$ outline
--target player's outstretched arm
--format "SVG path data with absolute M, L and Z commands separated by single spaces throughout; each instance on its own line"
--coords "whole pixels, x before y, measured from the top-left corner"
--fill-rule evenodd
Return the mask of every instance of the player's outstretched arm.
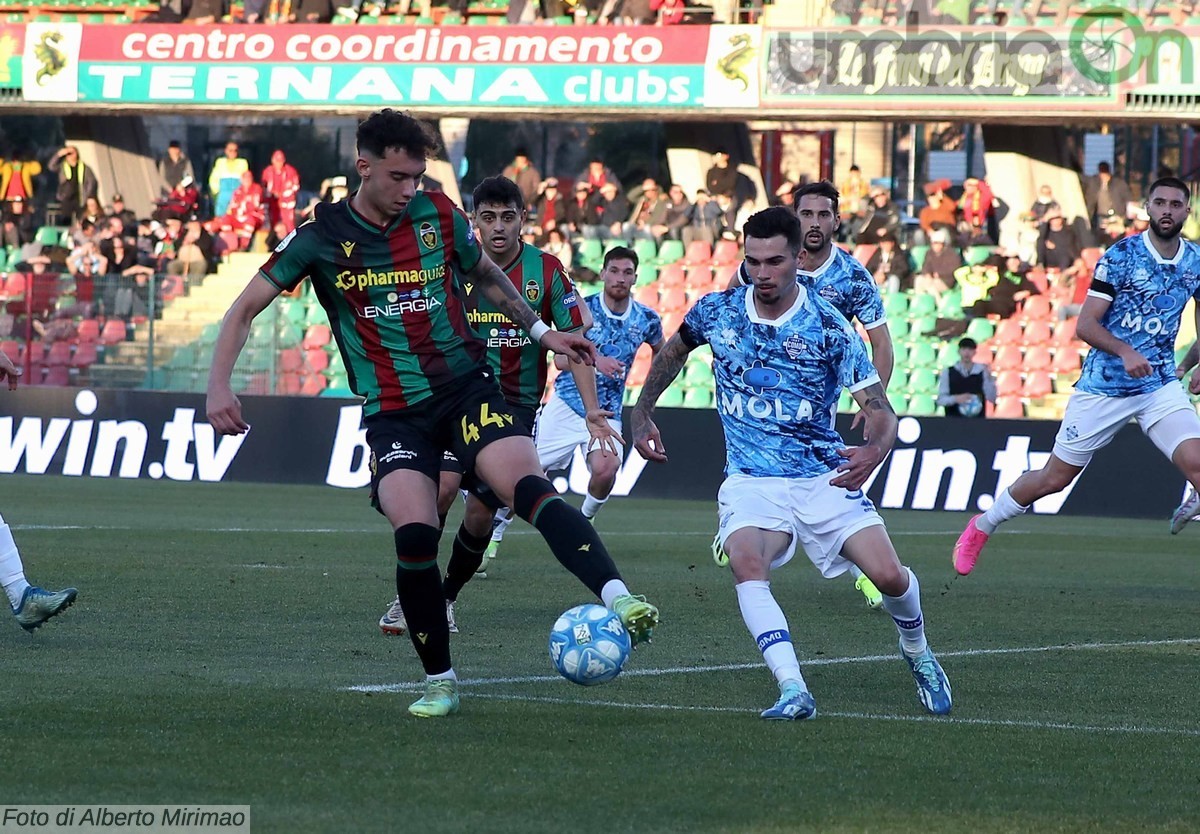
M 0 351 L 0 382 L 7 380 L 7 386 L 9 390 L 16 390 L 18 383 L 18 379 L 23 372 L 15 366 L 10 357 Z
M 1078 317 L 1076 333 L 1078 337 L 1090 345 L 1122 359 L 1126 372 L 1134 379 L 1147 377 L 1151 372 L 1150 363 L 1143 355 L 1126 342 L 1113 335 L 1101 322 L 1112 303 L 1109 299 L 1090 294 L 1086 299 Z
M 655 356 L 632 415 L 634 446 L 645 459 L 657 462 L 667 462 L 667 457 L 660 433 L 651 418 L 658 399 L 680 373 L 691 350 L 677 332 Z
M 876 383 L 854 392 L 853 397 L 866 417 L 865 437 L 870 438 L 861 446 L 840 449 L 839 454 L 846 459 L 838 468 L 839 476 L 831 481 L 832 485 L 853 491 L 861 488 L 871 474 L 882 462 L 891 450 L 895 440 L 898 421 L 881 383 Z
M 232 391 L 230 384 L 231 374 L 249 333 L 254 319 L 279 295 L 280 290 L 260 272 L 251 281 L 235 301 L 224 317 L 214 349 L 207 390 L 206 413 L 210 423 L 220 435 L 237 435 L 249 430 L 249 425 L 243 420 L 240 402 Z
M 467 276 L 479 287 L 487 299 L 510 320 L 526 331 L 546 349 L 587 365 L 595 365 L 595 346 L 581 334 L 550 330 L 527 303 L 501 269 L 484 256 Z

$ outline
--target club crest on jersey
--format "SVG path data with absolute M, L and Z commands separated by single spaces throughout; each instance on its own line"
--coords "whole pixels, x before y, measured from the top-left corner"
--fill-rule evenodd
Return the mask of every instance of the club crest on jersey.
M 342 250 L 347 258 L 351 257 L 353 251 L 357 243 L 353 241 L 345 241 L 340 243 Z
M 783 348 L 790 359 L 797 361 L 802 355 L 808 351 L 808 346 L 804 340 L 797 334 L 790 334 L 782 343 Z
M 420 241 L 425 248 L 430 250 L 434 249 L 437 243 L 437 233 L 433 226 L 428 222 L 423 222 L 419 228 L 419 237 Z
M 759 394 L 768 389 L 776 388 L 781 384 L 782 376 L 779 371 L 765 366 L 757 359 L 752 366 L 743 370 L 741 376 L 743 383 L 753 390 L 755 394 Z
M 541 293 L 541 289 L 538 283 L 535 280 L 531 279 L 526 282 L 524 289 L 524 293 L 527 300 L 531 303 L 535 303 L 539 300 Z
M 836 301 L 838 297 L 837 289 L 832 285 L 827 285 L 819 290 L 818 295 L 828 301 L 832 303 Z

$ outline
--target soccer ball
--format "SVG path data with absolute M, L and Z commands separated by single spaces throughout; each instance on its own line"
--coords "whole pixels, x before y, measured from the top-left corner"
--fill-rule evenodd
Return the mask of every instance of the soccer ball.
M 962 416 L 969 417 L 976 417 L 983 411 L 983 403 L 981 398 L 977 395 L 972 395 L 972 398 L 965 403 L 959 404 L 959 412 Z
M 631 637 L 617 614 L 600 605 L 582 604 L 565 611 L 555 622 L 549 637 L 549 656 L 556 670 L 565 678 L 574 683 L 587 686 L 605 683 L 618 676 L 631 651 Z

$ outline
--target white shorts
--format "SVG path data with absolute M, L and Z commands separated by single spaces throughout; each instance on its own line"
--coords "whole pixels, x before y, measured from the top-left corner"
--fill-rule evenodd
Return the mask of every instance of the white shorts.
M 578 415 L 558 397 L 554 397 L 540 408 L 534 433 L 540 466 L 545 470 L 569 468 L 576 447 L 582 446 L 586 449 L 591 437 L 585 418 Z M 609 418 L 608 424 L 619 435 L 622 429 L 621 421 Z
M 1190 438 L 1200 438 L 1200 420 L 1181 384 L 1170 384 L 1150 393 L 1126 397 L 1113 397 L 1077 391 L 1071 395 L 1055 440 L 1053 455 L 1072 466 L 1085 467 L 1096 451 L 1109 444 L 1118 432 L 1132 419 L 1136 419 L 1143 432 L 1170 460 L 1180 443 Z
M 839 473 L 833 472 L 826 475 L 810 478 L 784 478 L 731 475 L 723 483 L 718 493 L 719 525 L 718 537 L 722 545 L 734 531 L 748 527 L 789 533 L 792 537 L 787 547 L 772 559 L 772 569 L 785 564 L 793 557 L 798 539 L 815 567 L 827 578 L 838 576 L 849 568 L 850 562 L 839 555 L 848 538 L 861 529 L 884 524 L 872 502 L 860 491 L 852 493 L 829 484 Z

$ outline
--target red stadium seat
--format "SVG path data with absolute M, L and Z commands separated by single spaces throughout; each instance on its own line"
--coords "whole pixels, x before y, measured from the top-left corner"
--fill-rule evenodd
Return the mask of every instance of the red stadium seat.
M 303 369 L 304 363 L 304 356 L 299 349 L 293 348 L 288 348 L 280 351 L 278 368 L 281 373 L 298 373 Z
M 114 318 L 108 320 L 105 325 L 100 334 L 100 342 L 106 345 L 110 345 L 125 341 L 127 333 L 125 322 L 119 319 Z
M 1080 254 L 1090 273 L 1094 272 L 1095 267 L 1099 260 L 1103 254 L 1103 250 L 1095 247 L 1090 247 L 1082 250 Z
M 1012 344 L 1001 346 L 996 352 L 992 364 L 992 369 L 996 372 L 1019 370 L 1022 366 L 1023 361 L 1023 357 L 1019 346 Z
M 712 260 L 714 264 L 721 265 L 736 264 L 741 261 L 741 255 L 737 241 L 726 239 L 718 241 L 713 251 Z
M 668 313 L 680 311 L 685 311 L 688 307 L 688 301 L 685 290 L 681 287 L 675 287 L 667 290 L 660 296 L 659 303 L 659 312 Z
M 659 301 L 658 296 L 658 286 L 656 282 L 635 289 L 634 297 L 636 301 L 652 309 L 657 310 Z
M 1002 345 L 1011 344 L 1020 344 L 1023 340 L 1023 333 L 1020 321 L 1015 318 L 1010 318 L 1001 321 L 997 326 L 994 338 L 998 344 Z
M 718 265 L 714 270 L 714 282 L 717 286 L 717 290 L 724 290 L 735 273 L 737 272 L 738 264 L 727 264 L 723 265 Z
M 993 413 L 994 418 L 1007 419 L 1019 419 L 1024 417 L 1024 409 L 1020 396 L 1009 396 L 1007 397 L 998 397 L 996 407 Z
M 0 343 L 0 352 L 4 353 L 14 364 L 20 364 L 22 347 L 20 343 L 14 340 L 2 340 Z
M 1041 371 L 1050 368 L 1052 361 L 1052 357 L 1048 347 L 1044 344 L 1031 347 L 1027 349 L 1023 357 L 1022 367 L 1026 372 L 1033 371 Z
M 1045 272 L 1039 268 L 1035 267 L 1026 274 L 1026 278 L 1037 287 L 1040 293 L 1044 294 L 1048 292 L 1049 288 L 1049 280 Z
M 670 264 L 660 269 L 658 280 L 659 284 L 664 287 L 679 286 L 683 286 L 686 281 L 686 273 L 684 267 L 679 264 Z
M 39 340 L 30 343 L 27 348 L 26 353 L 23 360 L 27 366 L 34 365 L 42 365 L 44 356 L 44 343 Z
M 309 371 L 319 373 L 324 371 L 329 365 L 329 354 L 324 348 L 314 348 L 304 352 L 303 357 L 304 361 L 303 363 Z M 299 368 L 298 371 L 303 372 L 304 368 Z
M 1059 322 L 1054 329 L 1052 339 L 1053 343 L 1058 346 L 1066 346 L 1073 342 L 1076 338 L 1077 317 L 1073 317 Z
M 315 324 L 310 326 L 306 332 L 301 346 L 306 350 L 323 347 L 331 342 L 331 333 L 330 329 L 327 325 L 319 324 Z
M 81 321 L 78 326 L 77 331 L 78 338 L 80 343 L 95 342 L 99 340 L 100 336 L 100 325 L 97 319 L 88 318 Z
M 1024 302 L 1021 312 L 1021 318 L 1027 322 L 1035 320 L 1048 319 L 1051 314 L 1050 299 L 1043 295 L 1034 295 L 1027 298 Z
M 1055 373 L 1062 374 L 1069 374 L 1081 370 L 1081 359 L 1078 350 L 1070 346 L 1064 346 L 1058 348 L 1054 356 L 1049 369 Z
M 1020 372 L 1016 370 L 1012 370 L 999 373 L 996 378 L 997 398 L 1013 396 L 1019 396 L 1023 389 L 1023 385 Z
M 315 396 L 320 394 L 327 386 L 327 379 L 321 374 L 315 373 L 304 376 L 300 392 L 301 395 L 308 396 Z
M 1038 345 L 1050 343 L 1052 339 L 1052 332 L 1050 324 L 1047 320 L 1035 320 L 1029 322 L 1026 326 L 1023 332 L 1023 343 L 1027 345 Z
M 858 244 L 853 251 L 853 257 L 861 264 L 865 266 L 871 257 L 878 248 L 876 244 Z
M 70 384 L 70 376 L 68 367 L 64 365 L 59 365 L 55 366 L 47 366 L 46 375 L 41 384 L 48 386 L 66 386 Z
M 692 266 L 707 265 L 712 261 L 713 256 L 711 245 L 706 241 L 700 240 L 696 240 L 689 243 L 682 262 L 686 265 Z
M 987 365 L 993 364 L 994 357 L 991 346 L 984 346 L 982 345 L 977 348 L 974 359 L 975 362 Z
M 713 270 L 707 265 L 687 268 L 685 282 L 687 286 L 692 288 L 699 287 L 710 287 L 713 282 Z
M 1030 373 L 1026 379 L 1024 385 L 1024 396 L 1031 398 L 1039 398 L 1047 396 L 1053 392 L 1053 380 L 1051 374 L 1046 371 L 1042 370 Z
M 277 377 L 276 393 L 280 395 L 291 396 L 295 396 L 300 394 L 302 384 L 300 374 L 296 373 L 282 373 Z
M 66 366 L 70 364 L 71 356 L 71 343 L 64 341 L 57 341 L 52 343 L 50 349 L 45 358 L 45 363 L 50 366 Z
M 70 363 L 72 367 L 81 368 L 85 368 L 95 364 L 98 358 L 98 350 L 96 342 L 80 342 L 71 358 Z

